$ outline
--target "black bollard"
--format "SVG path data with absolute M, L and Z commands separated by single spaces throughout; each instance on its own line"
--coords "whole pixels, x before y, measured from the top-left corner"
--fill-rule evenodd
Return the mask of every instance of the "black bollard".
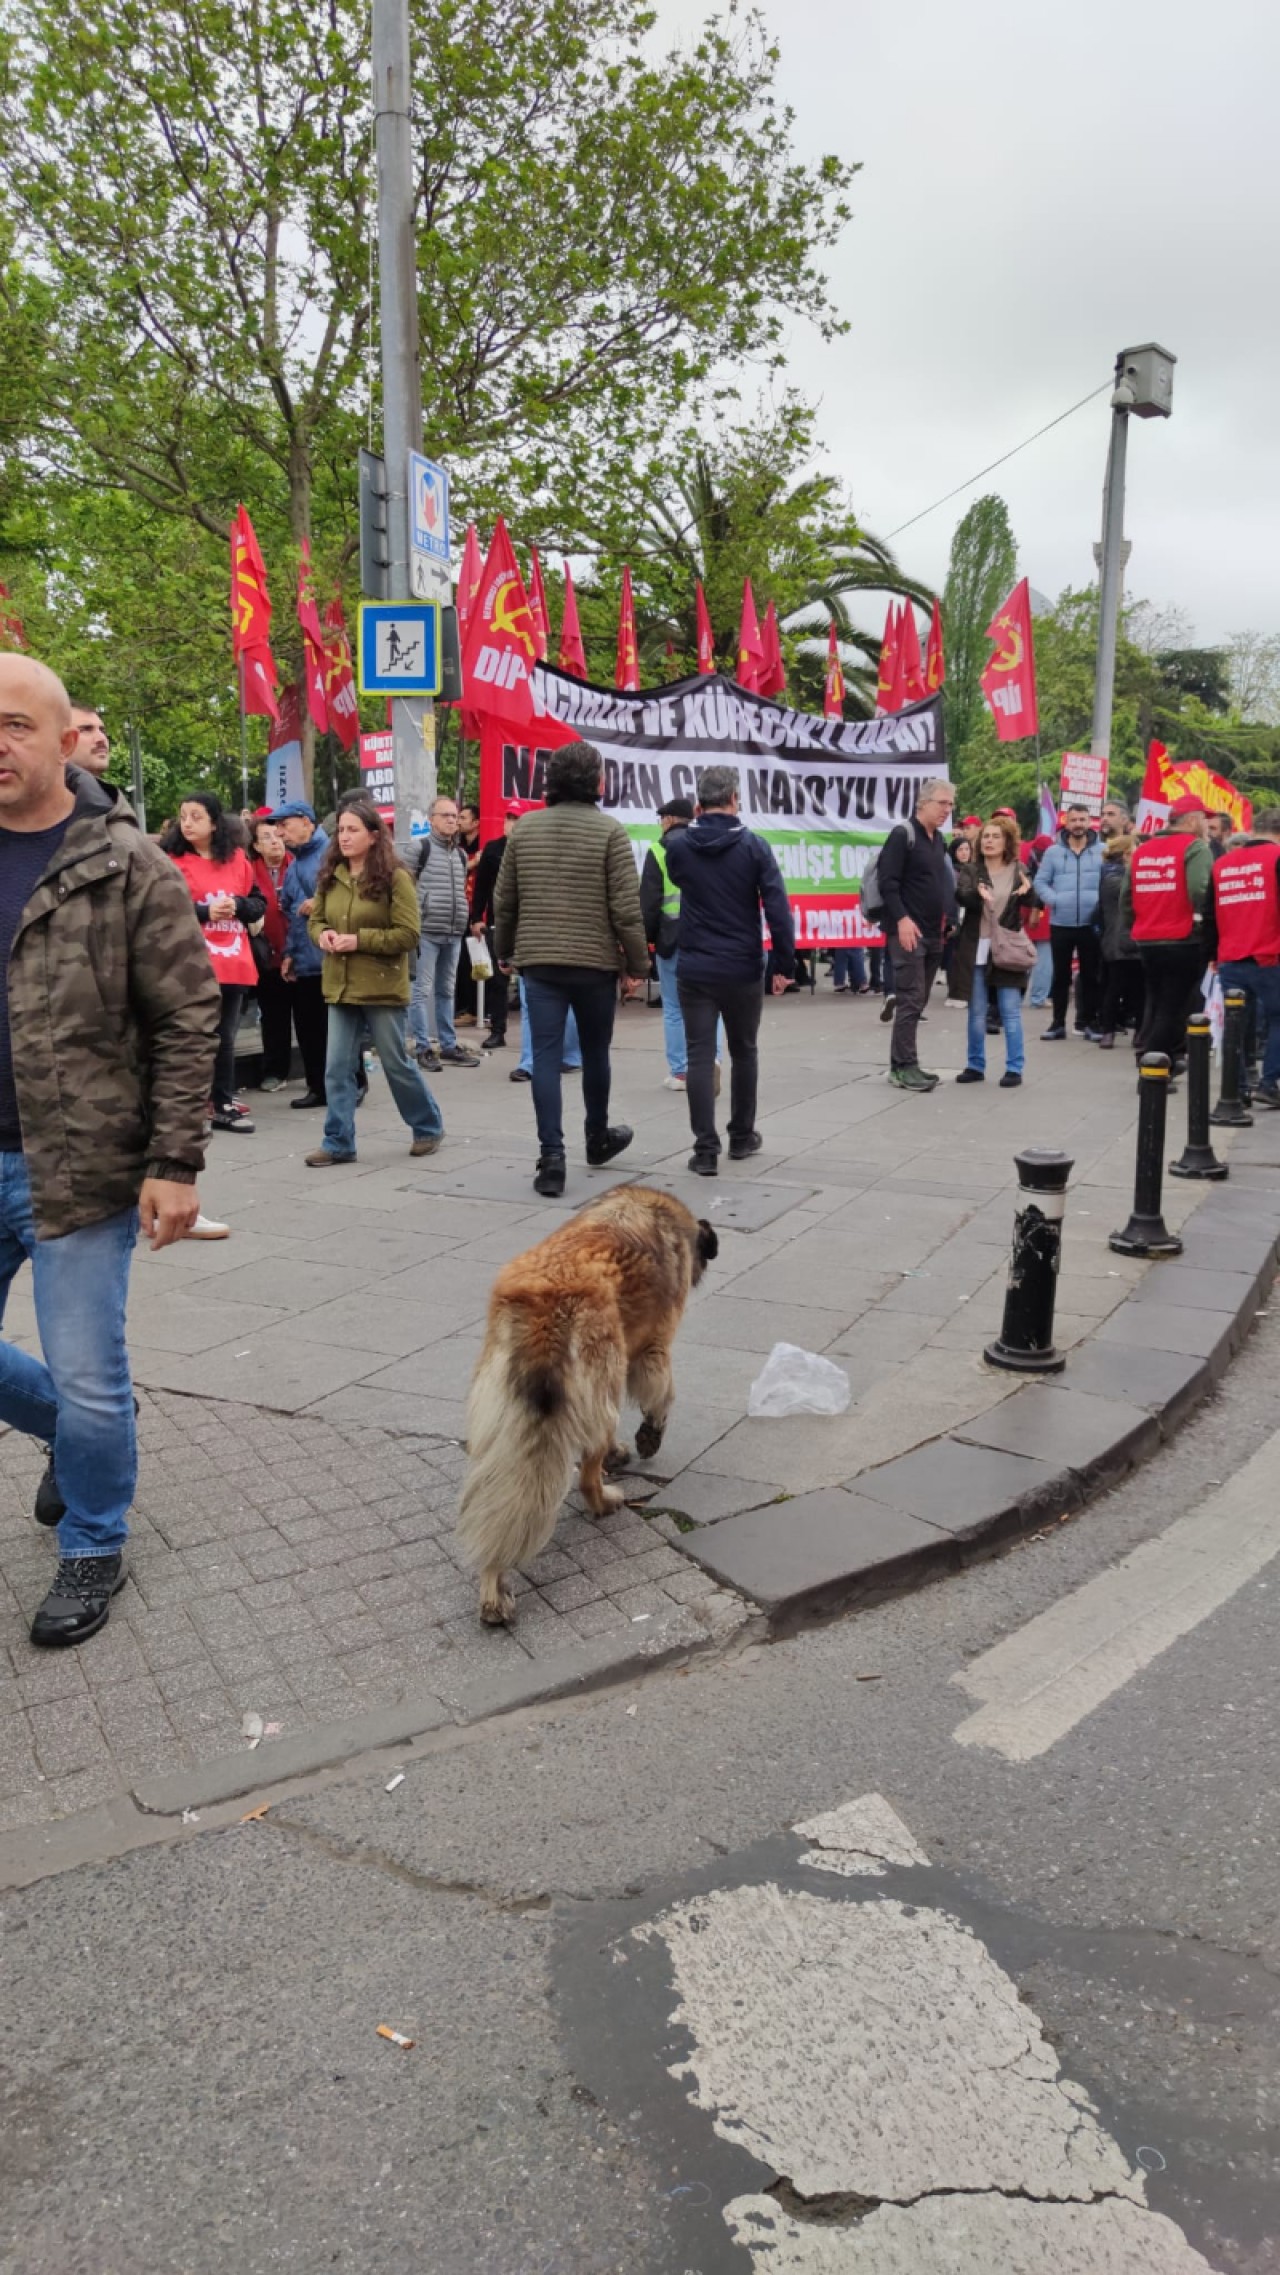
M 1002 1327 L 999 1338 L 987 1346 L 983 1355 L 988 1364 L 1011 1371 L 1046 1373 L 1062 1371 L 1066 1359 L 1053 1349 L 1054 1315 L 1065 1200 L 1073 1159 L 1060 1152 L 1030 1150 L 1015 1156 L 1019 1190 Z
M 1241 1097 L 1241 1072 L 1247 999 L 1243 991 L 1233 989 L 1226 992 L 1220 1098 L 1209 1119 L 1214 1126 L 1252 1127 L 1254 1117 L 1246 1110 Z
M 1209 1141 L 1211 1028 L 1207 1015 L 1197 1013 L 1188 1021 L 1187 1034 L 1188 1131 L 1186 1145 L 1180 1158 L 1170 1164 L 1170 1174 L 1185 1179 L 1219 1181 L 1229 1177 L 1229 1167 L 1218 1160 Z
M 1183 1243 L 1165 1227 L 1161 1211 L 1162 1183 L 1170 1060 L 1164 1053 L 1144 1054 L 1139 1065 L 1139 1113 L 1133 1214 L 1123 1230 L 1110 1236 L 1109 1245 L 1114 1252 L 1142 1257 L 1176 1256 L 1182 1252 Z

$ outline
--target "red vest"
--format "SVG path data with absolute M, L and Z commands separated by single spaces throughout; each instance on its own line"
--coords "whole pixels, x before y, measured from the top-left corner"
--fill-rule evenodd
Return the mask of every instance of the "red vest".
M 236 849 L 225 863 L 218 864 L 192 853 L 171 857 L 187 882 L 194 901 L 202 902 L 225 895 L 246 896 L 256 889 L 252 867 L 245 852 Z M 259 979 L 246 927 L 235 917 L 218 919 L 203 926 L 205 940 L 217 978 L 221 984 L 254 987 Z
M 1280 961 L 1280 896 L 1276 871 L 1280 862 L 1280 844 L 1262 842 L 1227 850 L 1215 868 L 1213 883 L 1218 929 L 1218 961 L 1225 963 L 1249 960 L 1272 965 Z
M 1186 878 L 1186 855 L 1192 839 L 1181 833 L 1151 839 L 1135 848 L 1131 867 L 1131 891 L 1134 909 L 1133 939 L 1140 944 L 1167 944 L 1189 940 L 1194 932 L 1194 909 Z

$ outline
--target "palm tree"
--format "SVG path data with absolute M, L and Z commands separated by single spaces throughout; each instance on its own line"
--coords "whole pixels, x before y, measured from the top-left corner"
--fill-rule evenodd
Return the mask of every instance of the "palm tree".
M 931 608 L 933 591 L 901 570 L 888 544 L 858 526 L 834 477 L 816 472 L 793 479 L 797 466 L 812 455 L 810 412 L 792 397 L 769 422 L 729 431 L 713 449 L 695 441 L 684 464 L 653 477 L 630 555 L 641 595 L 638 611 L 641 648 L 650 670 L 658 669 L 665 650 L 673 649 L 686 669 L 696 655 L 695 586 L 702 581 L 716 634 L 716 661 L 732 671 L 736 653 L 743 578 L 750 575 L 761 612 L 770 599 L 775 603 L 798 693 L 819 695 L 825 666 L 828 625 L 834 621 L 844 654 L 848 713 L 856 717 L 872 712 L 881 636 L 858 628 L 849 611 L 855 596 L 895 596 Z

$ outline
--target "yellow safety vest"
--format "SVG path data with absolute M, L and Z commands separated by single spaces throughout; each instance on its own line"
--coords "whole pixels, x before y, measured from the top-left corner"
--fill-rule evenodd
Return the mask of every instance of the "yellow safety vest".
M 652 850 L 663 880 L 662 914 L 675 919 L 679 914 L 681 903 L 680 889 L 673 884 L 669 874 L 664 839 L 660 839 L 653 845 Z

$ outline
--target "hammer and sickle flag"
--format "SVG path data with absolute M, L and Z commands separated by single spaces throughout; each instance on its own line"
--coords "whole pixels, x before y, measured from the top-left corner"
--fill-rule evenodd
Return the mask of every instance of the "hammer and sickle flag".
M 322 624 L 324 656 L 325 695 L 329 727 L 338 737 L 345 749 L 351 749 L 359 732 L 358 701 L 350 648 L 340 597 L 335 596 L 326 609 Z
M 630 565 L 624 565 L 615 664 L 615 686 L 622 691 L 637 692 L 640 685 L 637 635 Z
M 823 713 L 826 717 L 842 719 L 844 715 L 845 685 L 838 643 L 837 628 L 833 619 L 829 626 L 828 651 L 824 687 Z
M 231 607 L 233 657 L 240 668 L 243 711 L 278 719 L 279 709 L 275 694 L 279 676 L 270 647 L 271 609 L 262 554 L 248 513 L 241 504 L 231 526 Z
M 538 659 L 537 632 L 526 588 L 504 520 L 499 516 L 480 579 L 469 604 L 462 656 L 464 692 L 464 727 L 481 710 L 512 726 L 528 727 L 535 716 L 529 677 Z
M 1028 582 L 1025 578 L 1015 586 L 985 631 L 996 647 L 981 676 L 981 685 L 995 722 L 998 739 L 1003 742 L 1034 736 L 1039 728 L 1032 627 Z
M 900 632 L 897 605 L 891 601 L 887 612 L 878 670 L 875 711 L 877 716 L 887 715 L 898 708 L 896 692 L 899 675 L 899 652 Z

